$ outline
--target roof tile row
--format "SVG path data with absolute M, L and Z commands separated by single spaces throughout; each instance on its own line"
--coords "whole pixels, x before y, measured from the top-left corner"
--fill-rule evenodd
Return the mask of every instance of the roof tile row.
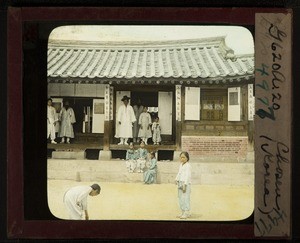
M 237 56 L 233 55 L 229 58 L 224 55 L 224 51 L 220 50 L 220 46 L 212 46 L 202 47 L 204 46 L 186 47 L 182 46 L 174 48 L 148 48 L 140 49 L 127 47 L 125 48 L 113 48 L 101 47 L 97 48 L 79 47 L 74 48 L 70 47 L 50 46 L 48 49 L 48 77 L 57 78 L 99 78 L 123 78 L 127 79 L 134 78 L 151 78 L 155 77 L 160 78 L 200 78 L 205 79 L 219 77 L 229 77 L 250 75 L 254 75 L 254 55 Z

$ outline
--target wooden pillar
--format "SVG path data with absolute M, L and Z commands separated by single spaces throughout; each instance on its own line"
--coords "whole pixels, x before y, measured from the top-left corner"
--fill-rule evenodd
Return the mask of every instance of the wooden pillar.
M 111 124 L 110 126 L 110 121 L 104 121 L 104 130 L 103 145 L 103 150 L 106 151 L 110 150 L 109 146 L 110 144 L 110 130 Z
M 108 83 L 105 87 L 104 104 L 105 106 L 104 111 L 105 109 L 104 127 L 103 146 L 103 150 L 99 152 L 99 160 L 110 160 L 111 158 L 110 144 L 110 140 L 112 132 L 113 108 L 113 89 Z
M 181 150 L 181 145 L 182 127 L 182 101 L 181 103 L 182 97 L 182 89 L 181 91 L 182 86 L 180 85 L 176 85 L 175 90 L 175 100 L 176 118 L 176 150 Z
M 181 143 L 182 129 L 182 125 L 181 121 L 176 121 L 176 148 L 177 150 L 181 150 Z
M 248 121 L 248 132 L 247 130 L 248 136 L 248 140 L 250 144 L 252 144 L 254 140 L 254 121 L 253 123 L 254 115 L 254 109 L 255 111 L 254 104 L 255 100 L 254 102 L 253 88 L 253 84 L 248 84 L 248 100 L 247 111 L 248 117 L 247 115 Z
M 109 150 L 109 127 L 110 109 L 110 85 L 105 85 L 104 96 L 104 108 L 105 110 L 104 115 L 105 113 L 104 122 L 104 129 L 103 146 L 103 150 L 105 151 Z

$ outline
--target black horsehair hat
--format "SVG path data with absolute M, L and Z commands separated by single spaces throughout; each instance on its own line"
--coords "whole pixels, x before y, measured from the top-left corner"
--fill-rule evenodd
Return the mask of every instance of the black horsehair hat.
M 131 98 L 129 97 L 125 95 L 124 95 L 122 99 L 120 100 L 122 101 L 127 100 L 127 101 Z

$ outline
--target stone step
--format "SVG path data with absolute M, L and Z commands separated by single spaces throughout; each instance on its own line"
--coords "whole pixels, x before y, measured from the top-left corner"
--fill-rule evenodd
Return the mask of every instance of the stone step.
M 143 173 L 128 173 L 126 167 L 125 161 L 123 160 L 100 161 L 94 160 L 70 160 L 48 159 L 48 179 L 53 179 L 89 181 L 103 181 L 131 183 L 143 182 Z M 196 161 L 191 161 L 192 171 L 192 180 L 193 184 L 218 185 L 218 184 L 233 185 L 254 185 L 254 162 L 240 163 L 207 163 Z M 157 178 L 157 183 L 173 183 L 177 174 L 179 166 L 179 162 L 164 162 L 158 161 Z
M 52 158 L 55 159 L 77 159 L 82 160 L 86 158 L 86 152 L 83 150 L 80 150 L 76 151 L 53 151 L 52 154 Z

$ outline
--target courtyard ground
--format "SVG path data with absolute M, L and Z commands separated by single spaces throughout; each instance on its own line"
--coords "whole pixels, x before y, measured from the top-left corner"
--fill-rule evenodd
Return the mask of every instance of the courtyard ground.
M 74 180 L 60 180 L 48 179 L 48 204 L 52 214 L 58 218 L 64 219 L 68 219 L 68 215 L 63 202 L 63 195 L 68 188 L 78 185 L 90 185 L 94 183 L 98 183 L 102 189 L 100 195 L 95 197 L 88 197 L 88 209 L 90 220 L 165 220 L 169 221 L 176 220 L 182 220 L 176 217 L 180 212 L 178 204 L 177 192 L 177 188 L 175 184 L 156 184 L 146 185 L 142 183 L 97 182 L 98 181 L 84 182 L 78 182 Z M 245 219 L 251 215 L 254 207 L 254 186 L 250 185 L 232 186 L 234 185 L 192 185 L 191 200 L 191 217 L 187 220 L 194 221 L 231 221 Z

